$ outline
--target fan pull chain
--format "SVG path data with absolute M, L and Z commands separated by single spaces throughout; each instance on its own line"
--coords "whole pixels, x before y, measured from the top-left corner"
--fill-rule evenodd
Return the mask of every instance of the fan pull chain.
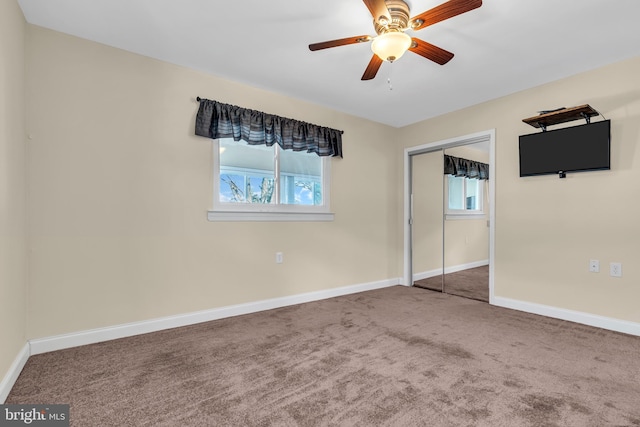
M 391 91 L 393 90 L 392 79 L 392 66 L 393 62 L 391 60 L 388 67 L 388 71 L 389 70 L 387 81 L 390 92 Z

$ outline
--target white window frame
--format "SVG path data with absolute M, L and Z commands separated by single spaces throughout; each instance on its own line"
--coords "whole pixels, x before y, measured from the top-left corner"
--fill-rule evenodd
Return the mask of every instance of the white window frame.
M 321 157 L 322 167 L 323 205 L 296 205 L 279 203 L 280 197 L 279 188 L 280 184 L 279 155 L 280 150 L 274 148 L 274 179 L 277 184 L 273 196 L 276 203 L 265 204 L 253 203 L 235 203 L 221 202 L 219 197 L 220 191 L 220 145 L 217 139 L 212 141 L 213 150 L 212 156 L 213 168 L 212 208 L 208 212 L 208 221 L 274 221 L 278 222 L 321 221 L 334 221 L 334 214 L 330 210 L 331 162 L 328 156 Z
M 485 180 L 479 180 L 481 187 L 479 194 L 479 203 L 482 209 L 478 210 L 458 209 L 449 209 L 449 188 L 448 184 L 450 175 L 445 175 L 444 183 L 445 197 L 445 219 L 449 220 L 468 219 L 483 219 L 486 217 L 484 195 L 485 197 Z M 463 191 L 466 196 L 466 180 L 465 178 Z

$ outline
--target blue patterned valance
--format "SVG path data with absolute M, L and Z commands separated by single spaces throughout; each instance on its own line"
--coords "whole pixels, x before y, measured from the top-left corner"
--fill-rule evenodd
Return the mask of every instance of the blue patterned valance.
M 444 155 L 444 174 L 448 175 L 461 176 L 485 180 L 489 180 L 489 164 L 457 157 L 446 155 Z
M 276 143 L 283 149 L 287 150 L 313 152 L 321 156 L 337 156 L 342 157 L 342 131 L 332 129 L 278 116 L 206 99 L 197 98 L 200 103 L 195 125 L 195 135 L 216 139 L 221 138 L 232 138 L 236 141 L 243 140 L 252 145 L 264 145 L 271 146 Z

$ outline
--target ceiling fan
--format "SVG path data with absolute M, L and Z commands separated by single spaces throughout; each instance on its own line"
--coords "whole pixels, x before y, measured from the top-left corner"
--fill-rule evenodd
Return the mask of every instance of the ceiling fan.
M 360 80 L 369 80 L 375 77 L 383 61 L 393 62 L 398 59 L 408 50 L 437 63 L 443 65 L 451 60 L 454 54 L 420 39 L 408 35 L 404 32 L 409 29 L 416 31 L 482 6 L 482 0 L 450 0 L 444 3 L 411 18 L 409 5 L 404 0 L 363 0 L 374 19 L 373 23 L 377 36 L 364 35 L 310 44 L 309 49 L 313 51 L 329 48 L 371 41 L 374 54 Z

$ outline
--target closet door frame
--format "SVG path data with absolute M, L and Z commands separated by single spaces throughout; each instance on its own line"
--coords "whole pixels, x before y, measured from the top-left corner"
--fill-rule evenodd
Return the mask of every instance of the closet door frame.
M 489 156 L 490 160 L 489 171 L 490 175 L 489 184 L 489 204 L 490 208 L 489 221 L 489 303 L 494 304 L 494 279 L 495 237 L 495 129 L 488 130 L 417 146 L 409 147 L 404 149 L 404 213 L 403 217 L 404 227 L 404 264 L 402 285 L 413 286 L 412 245 L 412 205 L 411 201 L 412 183 L 411 156 L 427 153 L 453 147 L 483 142 L 488 142 L 490 147 Z

